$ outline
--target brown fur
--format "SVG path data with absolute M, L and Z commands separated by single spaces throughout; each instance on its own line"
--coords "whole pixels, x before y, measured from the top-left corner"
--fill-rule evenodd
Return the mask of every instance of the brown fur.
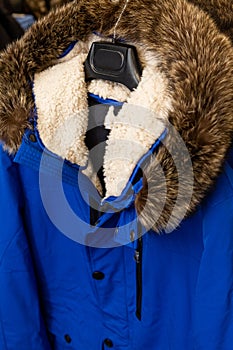
M 231 0 L 188 0 L 192 3 L 196 5 L 201 9 L 210 15 L 215 22 L 216 24 L 222 32 L 229 36 L 232 42 L 233 42 L 233 1 Z
M 192 181 L 186 177 L 187 157 L 179 152 L 179 148 L 175 143 L 172 129 L 165 144 L 161 147 L 156 158 L 160 162 L 152 161 L 145 171 L 145 185 L 136 200 L 136 206 L 142 222 L 148 228 L 152 227 L 158 232 L 166 228 L 169 221 L 169 229 L 174 228 L 182 218 L 182 209 L 187 210 L 187 214 L 191 214 L 213 185 L 222 168 L 223 163 L 232 140 L 233 132 L 233 49 L 229 38 L 222 34 L 212 19 L 197 6 L 189 3 L 185 0 L 160 0 L 156 1 L 146 0 L 134 0 L 129 3 L 117 31 L 118 35 L 129 41 L 143 43 L 161 59 L 161 68 L 169 79 L 173 102 L 173 111 L 169 117 L 171 123 L 180 134 L 186 145 L 192 161 L 194 177 L 194 191 L 190 205 L 185 204 L 187 190 L 192 188 Z M 29 81 L 33 79 L 34 73 L 42 71 L 56 62 L 57 58 L 71 42 L 78 39 L 85 40 L 86 36 L 94 30 L 100 31 L 105 34 L 112 34 L 112 29 L 124 2 L 105 0 L 80 0 L 69 4 L 62 8 L 51 13 L 32 27 L 21 40 L 11 46 L 0 57 L 0 137 L 10 152 L 16 152 L 19 146 L 33 106 Z M 180 209 L 173 213 L 179 187 L 181 197 Z M 184 170 L 179 179 L 174 161 L 179 162 Z M 154 213 L 158 213 L 165 198 L 163 211 L 156 222 Z M 159 163 L 162 167 L 166 180 L 166 187 L 160 175 Z M 172 158 L 166 148 L 167 142 L 172 152 Z
M 50 10 L 51 9 L 62 5 L 66 3 L 71 2 L 71 0 L 48 0 L 50 1 L 42 0 L 25 0 L 25 4 L 28 9 L 33 13 L 36 18 L 39 18 L 46 15 Z

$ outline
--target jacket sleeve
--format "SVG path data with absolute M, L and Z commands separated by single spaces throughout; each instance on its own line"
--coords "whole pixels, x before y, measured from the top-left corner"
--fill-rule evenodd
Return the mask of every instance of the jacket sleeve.
M 194 320 L 194 350 L 231 350 L 233 346 L 233 193 L 233 171 L 229 166 L 227 170 L 229 177 L 225 176 L 225 186 L 219 187 L 219 194 L 213 203 L 211 198 L 212 205 L 207 204 L 207 210 L 203 213 L 204 217 L 203 224 L 203 241 L 204 247 L 197 284 Z M 224 201 L 221 197 L 225 197 Z
M 11 159 L 2 149 L 0 144 L 0 245 L 0 350 L 23 350 L 27 349 L 40 350 L 49 350 L 51 349 L 48 341 L 45 328 L 40 310 L 37 286 L 30 251 L 21 216 L 21 197 L 19 181 L 17 179 L 17 165 L 14 165 Z

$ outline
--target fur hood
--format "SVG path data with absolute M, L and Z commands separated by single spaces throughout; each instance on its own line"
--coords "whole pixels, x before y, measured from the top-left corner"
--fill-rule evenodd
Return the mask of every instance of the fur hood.
M 216 16 L 214 1 L 209 15 L 210 6 L 204 6 L 207 1 L 167 0 L 134 0 L 129 3 L 117 29 L 117 36 L 137 46 L 142 53 L 140 58 L 144 69 L 147 63 L 143 54 L 145 50 L 152 58 L 156 58 L 156 69 L 166 81 L 165 93 L 169 96 L 169 104 L 160 108 L 166 108 L 168 134 L 157 154 L 156 159 L 152 159 L 144 171 L 144 186 L 137 196 L 135 203 L 140 219 L 147 228 L 152 228 L 157 232 L 173 230 L 184 217 L 193 213 L 213 185 L 221 170 L 232 141 L 233 131 L 233 48 L 229 38 L 231 30 L 228 26 L 226 33 L 222 33 L 226 28 L 219 24 L 223 17 L 211 19 L 210 14 Z M 72 42 L 79 40 L 85 42 L 95 30 L 105 36 L 112 35 L 114 27 L 125 1 L 95 0 L 79 0 L 70 3 L 54 11 L 33 25 L 23 38 L 8 47 L 0 57 L 0 137 L 9 153 L 15 153 L 20 145 L 25 129 L 30 126 L 29 120 L 34 109 L 31 83 L 39 73 L 58 63 L 58 58 Z M 177 131 L 189 152 L 181 152 L 181 146 L 176 137 Z M 157 90 L 151 90 L 149 100 L 158 99 L 152 93 Z M 190 171 L 190 158 L 192 163 L 192 176 L 187 176 Z M 216 0 L 216 4 L 228 3 L 224 0 Z M 187 201 L 187 193 L 192 193 L 189 201 Z M 227 16 L 232 7 L 228 5 Z M 161 213 L 155 221 L 156 213 Z
M 24 1 L 26 6 L 36 17 L 37 18 L 39 18 L 47 14 L 50 10 L 51 9 L 64 4 L 71 1 L 67 0 L 26 0 Z

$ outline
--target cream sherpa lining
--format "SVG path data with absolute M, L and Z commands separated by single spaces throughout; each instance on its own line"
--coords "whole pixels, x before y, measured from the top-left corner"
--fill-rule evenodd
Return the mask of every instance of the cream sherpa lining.
M 88 150 L 85 144 L 85 136 L 88 125 L 88 112 L 87 91 L 91 92 L 101 97 L 115 99 L 125 103 L 116 117 L 111 106 L 105 120 L 105 126 L 111 130 L 106 145 L 104 159 L 104 172 L 106 188 L 106 197 L 113 196 L 119 196 L 124 188 L 136 164 L 154 143 L 166 127 L 168 113 L 171 108 L 171 101 L 166 76 L 158 69 L 159 61 L 146 52 L 142 58 L 145 63 L 141 80 L 137 88 L 132 92 L 120 84 L 98 80 L 85 84 L 84 63 L 92 42 L 102 39 L 93 35 L 87 43 L 78 42 L 69 54 L 63 58 L 54 66 L 35 76 L 34 85 L 34 90 L 38 119 L 38 130 L 43 143 L 49 150 L 74 163 L 84 166 L 88 164 Z M 90 178 L 96 178 L 89 164 L 86 173 Z M 139 47 L 139 56 L 142 52 Z

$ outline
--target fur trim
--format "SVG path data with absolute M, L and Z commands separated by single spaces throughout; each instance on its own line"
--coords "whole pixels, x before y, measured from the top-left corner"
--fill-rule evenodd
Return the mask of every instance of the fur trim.
M 196 5 L 201 9 L 210 15 L 212 19 L 213 19 L 220 30 L 222 32 L 229 36 L 232 42 L 233 42 L 233 2 L 228 0 L 188 0 L 192 3 Z
M 188 214 L 192 213 L 214 183 L 222 168 L 226 153 L 231 144 L 233 132 L 233 120 L 232 116 L 233 106 L 233 50 L 230 40 L 222 34 L 212 19 L 197 6 L 189 3 L 185 0 L 170 0 L 146 1 L 134 0 L 129 3 L 117 29 L 117 35 L 130 42 L 139 43 L 146 46 L 152 54 L 159 58 L 161 71 L 167 76 L 172 94 L 172 110 L 169 115 L 169 119 L 184 141 L 191 157 L 194 179 L 194 191 L 189 205 L 184 204 Z M 113 3 L 109 0 L 79 0 L 51 13 L 45 18 L 33 25 L 22 39 L 8 47 L 6 51 L 0 55 L 0 137 L 10 152 L 15 152 L 19 146 L 33 106 L 30 82 L 36 74 L 55 64 L 59 56 L 73 40 L 85 40 L 89 34 L 96 30 L 106 35 L 111 34 L 122 7 L 123 1 Z M 166 228 L 169 222 L 169 230 L 175 227 L 181 219 L 179 211 L 176 212 L 176 218 L 170 222 L 179 192 L 185 200 L 187 183 L 179 183 L 175 163 L 186 163 L 186 158 L 180 157 L 172 137 L 168 137 L 169 148 L 174 150 L 172 158 L 166 147 L 166 143 L 162 146 L 156 158 L 145 171 L 145 185 L 135 202 L 140 218 L 147 228 L 152 227 L 158 232 Z M 166 192 L 159 176 L 161 167 L 166 180 Z M 157 212 L 161 212 L 158 220 L 154 220 Z
M 46 15 L 49 11 L 51 9 L 62 5 L 71 1 L 72 0 L 25 0 L 25 4 L 29 9 L 36 17 L 36 18 L 40 18 L 42 16 Z

